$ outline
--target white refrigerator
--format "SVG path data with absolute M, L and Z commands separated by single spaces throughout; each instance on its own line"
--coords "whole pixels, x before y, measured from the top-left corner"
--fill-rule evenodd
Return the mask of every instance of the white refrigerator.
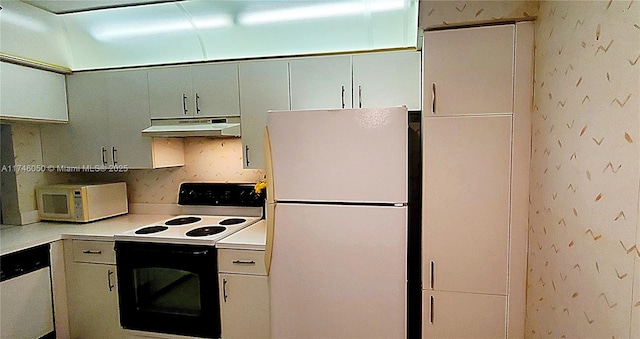
M 266 139 L 268 188 L 267 199 L 267 262 L 270 266 L 269 279 L 271 306 L 271 338 L 406 338 L 407 255 L 408 113 L 405 107 L 389 108 L 291 111 L 275 111 L 268 114 Z

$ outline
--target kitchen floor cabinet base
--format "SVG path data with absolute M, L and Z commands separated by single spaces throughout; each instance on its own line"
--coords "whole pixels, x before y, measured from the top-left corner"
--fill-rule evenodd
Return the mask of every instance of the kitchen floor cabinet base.
M 507 297 L 498 295 L 434 291 L 423 291 L 423 329 L 422 338 L 485 338 L 489 339 L 506 338 L 506 319 Z

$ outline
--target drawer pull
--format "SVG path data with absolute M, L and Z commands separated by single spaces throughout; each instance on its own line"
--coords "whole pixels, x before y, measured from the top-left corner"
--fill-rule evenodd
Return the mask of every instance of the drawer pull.
M 100 250 L 83 250 L 82 254 L 102 254 L 102 251 Z
M 256 262 L 252 260 L 251 261 L 239 260 L 234 260 L 232 263 L 235 265 L 250 265 L 252 266 L 256 264 Z

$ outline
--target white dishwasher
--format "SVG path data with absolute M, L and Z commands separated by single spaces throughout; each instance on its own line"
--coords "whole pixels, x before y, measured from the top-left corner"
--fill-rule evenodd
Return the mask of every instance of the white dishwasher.
M 50 244 L 43 245 L 4 255 L 0 257 L 0 338 L 55 338 L 54 329 L 52 295 L 50 272 Z

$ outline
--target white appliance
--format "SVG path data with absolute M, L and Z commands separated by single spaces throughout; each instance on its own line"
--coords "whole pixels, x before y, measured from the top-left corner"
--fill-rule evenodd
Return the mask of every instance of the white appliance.
M 25 338 L 54 338 L 54 323 L 52 297 L 52 286 L 50 278 L 50 245 L 46 244 L 16 252 L 6 254 L 0 257 L 0 338 L 4 339 Z
M 206 245 L 214 246 L 217 241 L 230 235 L 260 220 L 260 216 L 211 216 L 198 214 L 200 215 L 182 215 L 173 217 L 169 219 L 134 229 L 115 235 L 115 239 L 121 241 L 147 242 L 154 243 L 181 244 Z
M 126 182 L 118 182 L 116 183 L 79 185 L 71 184 L 49 185 L 38 187 L 36 192 L 38 207 L 38 213 L 41 220 L 48 220 L 78 222 L 87 222 L 128 213 L 128 206 Z
M 255 193 L 254 184 L 238 184 L 197 182 L 193 183 L 181 183 L 178 195 L 178 203 L 183 214 L 115 235 L 116 262 L 118 277 L 118 293 L 120 324 L 132 336 L 168 337 L 174 335 L 203 338 L 220 338 L 221 332 L 217 252 L 216 245 L 218 241 L 247 227 L 263 218 L 264 194 Z
M 267 196 L 267 261 L 271 255 L 270 270 L 271 325 L 273 338 L 406 338 L 408 151 L 408 113 L 405 107 L 394 108 L 297 111 L 269 111 L 267 126 L 267 168 L 269 188 Z

